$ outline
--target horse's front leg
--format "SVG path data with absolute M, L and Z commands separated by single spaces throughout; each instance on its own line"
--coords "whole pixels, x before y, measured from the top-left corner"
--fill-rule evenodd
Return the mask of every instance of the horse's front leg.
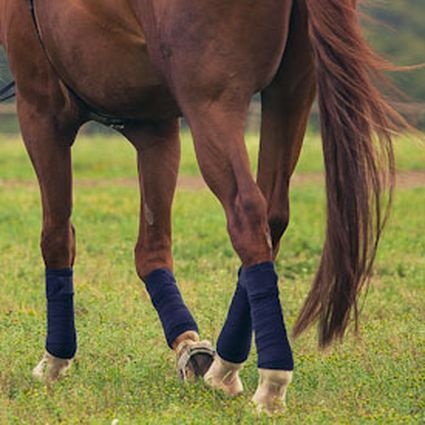
M 219 389 L 231 396 L 237 396 L 243 392 L 243 385 L 239 373 L 248 357 L 251 348 L 253 328 L 252 330 L 251 312 L 247 292 L 240 280 L 240 275 L 241 269 L 238 274 L 237 286 L 230 305 L 228 314 L 217 341 L 217 354 L 211 367 L 208 371 L 204 378 L 207 384 L 213 388 Z
M 203 375 L 211 364 L 214 352 L 210 344 L 206 341 L 199 342 L 198 325 L 184 302 L 174 277 L 171 241 L 171 208 L 176 186 L 180 154 L 179 126 L 177 119 L 148 125 L 130 125 L 122 132 L 136 148 L 138 156 L 138 168 L 140 181 L 141 201 L 139 235 L 135 250 L 135 262 L 138 275 L 144 282 L 153 304 L 159 316 L 168 346 L 176 352 L 178 373 L 184 379 Z
M 74 321 L 73 290 L 73 266 L 75 255 L 75 242 L 74 231 L 71 221 L 72 194 L 71 159 L 71 148 L 78 126 L 58 122 L 54 114 L 35 105 L 18 98 L 18 112 L 24 141 L 36 172 L 40 187 L 43 213 L 41 245 L 41 249 L 45 265 L 45 279 L 47 303 L 47 334 L 44 357 L 34 370 L 33 375 L 40 379 L 55 380 L 70 366 L 77 349 L 76 333 Z

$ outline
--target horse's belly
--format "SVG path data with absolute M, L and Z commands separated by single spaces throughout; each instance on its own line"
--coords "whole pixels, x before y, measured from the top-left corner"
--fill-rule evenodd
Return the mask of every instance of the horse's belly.
M 37 2 L 37 15 L 43 43 L 59 77 L 89 105 L 102 112 L 126 118 L 161 119 L 179 115 L 178 107 L 164 81 L 151 63 L 142 29 L 125 0 L 92 0 L 64 1 L 49 0 Z

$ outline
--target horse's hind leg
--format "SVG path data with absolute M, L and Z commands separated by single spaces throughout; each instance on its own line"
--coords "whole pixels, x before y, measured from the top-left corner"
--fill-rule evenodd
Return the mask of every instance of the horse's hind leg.
M 268 217 L 274 252 L 276 256 L 280 240 L 288 224 L 289 218 L 289 203 L 288 194 L 289 182 L 299 156 L 312 104 L 315 94 L 315 80 L 313 60 L 309 43 L 306 22 L 302 18 L 297 5 L 295 5 L 291 22 L 291 27 L 286 50 L 280 68 L 271 85 L 262 91 L 262 119 L 260 149 L 257 181 L 267 201 Z
M 243 333 L 233 332 L 217 351 L 221 358 L 234 364 L 216 364 L 222 361 L 217 359 L 206 376 L 207 381 L 214 387 L 222 389 L 231 394 L 238 393 L 241 389 L 237 382 L 227 382 L 223 370 L 227 367 L 227 372 L 235 377 L 240 359 L 223 357 L 223 351 L 229 352 L 228 347 L 233 343 L 232 339 L 243 338 L 239 343 L 249 349 L 247 342 L 250 336 L 252 322 L 255 335 L 259 367 L 289 371 L 293 368 L 292 355 L 287 337 L 278 295 L 277 278 L 272 261 L 273 257 L 268 224 L 266 202 L 252 176 L 244 142 L 244 123 L 250 99 L 231 98 L 231 100 L 222 100 L 198 104 L 196 108 L 189 107 L 186 112 L 194 137 L 198 161 L 206 182 L 219 199 L 225 210 L 230 238 L 243 264 L 240 274 L 240 285 L 246 291 L 242 301 L 242 308 L 251 317 L 243 324 L 244 313 L 237 317 L 235 321 L 238 328 L 245 326 Z M 244 351 L 242 361 L 248 353 Z M 238 315 L 242 311 L 230 313 Z
M 293 11 L 290 33 L 287 46 L 281 66 L 272 84 L 262 92 L 262 118 L 261 139 L 257 182 L 267 202 L 267 213 L 273 246 L 274 256 L 277 255 L 280 240 L 288 224 L 289 218 L 289 182 L 299 156 L 315 91 L 315 81 L 313 63 L 309 47 L 306 23 L 302 18 L 297 5 Z M 262 369 L 260 373 L 260 383 L 253 399 L 259 408 L 269 412 L 276 409 L 284 398 L 288 380 L 282 372 Z
M 141 196 L 141 205 L 139 235 L 135 250 L 135 259 L 138 275 L 143 281 L 160 318 L 168 345 L 176 352 L 178 371 L 183 379 L 204 374 L 212 362 L 213 350 L 208 341 L 199 342 L 198 326 L 184 302 L 174 279 L 171 240 L 171 208 L 176 185 L 180 154 L 179 126 L 176 119 L 165 122 L 128 126 L 123 132 L 137 149 Z
M 46 269 L 47 323 L 46 353 L 39 365 L 34 370 L 34 376 L 41 379 L 55 380 L 69 367 L 76 352 L 76 334 L 74 322 L 72 268 L 74 262 L 75 252 L 74 230 L 70 221 L 72 200 L 71 155 L 70 151 L 78 126 L 69 124 L 65 125 L 59 121 L 51 111 L 24 101 L 19 98 L 18 111 L 24 141 L 37 175 L 40 187 L 42 201 L 43 217 L 41 248 Z

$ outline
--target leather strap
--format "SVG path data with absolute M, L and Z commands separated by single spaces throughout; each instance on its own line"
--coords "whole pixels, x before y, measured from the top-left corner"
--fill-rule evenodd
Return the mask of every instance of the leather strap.
M 3 102 L 14 97 L 16 93 L 15 92 L 15 82 L 13 81 L 0 88 L 0 102 Z

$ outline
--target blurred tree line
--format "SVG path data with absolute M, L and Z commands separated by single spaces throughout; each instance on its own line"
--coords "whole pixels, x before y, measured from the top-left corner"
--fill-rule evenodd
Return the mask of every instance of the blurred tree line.
M 366 15 L 373 19 L 365 22 L 366 35 L 376 50 L 389 60 L 396 65 L 405 66 L 421 64 L 425 63 L 425 0 L 375 0 L 366 4 L 363 8 Z M 398 86 L 414 101 L 425 103 L 425 68 L 399 73 L 395 73 L 393 77 Z

